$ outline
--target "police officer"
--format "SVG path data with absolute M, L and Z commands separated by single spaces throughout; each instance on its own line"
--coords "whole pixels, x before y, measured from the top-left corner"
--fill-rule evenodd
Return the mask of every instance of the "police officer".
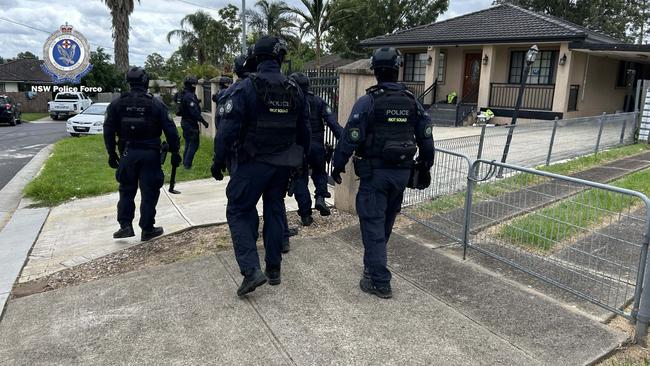
M 179 111 L 181 118 L 181 125 L 183 132 L 183 137 L 185 140 L 185 148 L 183 154 L 183 164 L 186 169 L 191 169 L 194 157 L 199 147 L 200 140 L 199 121 L 206 129 L 209 125 L 203 118 L 201 112 L 200 103 L 195 93 L 198 82 L 196 76 L 187 76 L 184 81 L 184 88 Z
M 371 67 L 379 83 L 368 89 L 367 94 L 356 101 L 342 136 L 334 152 L 332 177 L 336 183 L 341 183 L 341 175 L 350 156 L 354 153 L 355 174 L 360 177 L 360 185 L 356 200 L 356 209 L 359 217 L 364 247 L 364 274 L 359 284 L 363 291 L 384 298 L 392 297 L 390 282 L 392 274 L 388 271 L 386 248 L 396 216 L 400 209 L 404 191 L 415 165 L 422 175 L 428 174 L 434 155 L 431 120 L 413 94 L 397 83 L 401 59 L 400 53 L 395 48 L 380 48 L 373 53 Z M 412 161 L 418 151 L 418 162 Z
M 217 103 L 220 98 L 231 85 L 233 81 L 231 77 L 225 76 L 221 76 L 219 79 L 218 84 L 219 86 L 219 90 L 216 94 L 212 95 L 212 101 L 216 103 Z M 239 57 L 235 59 L 235 65 L 237 65 L 237 59 L 242 56 L 237 56 Z
M 255 44 L 253 54 L 259 64 L 256 73 L 239 83 L 223 102 L 224 111 L 216 137 L 215 152 L 212 173 L 217 180 L 222 179 L 226 164 L 227 150 L 236 144 L 237 163 L 233 167 L 226 193 L 228 199 L 227 216 L 238 264 L 244 279 L 236 293 L 241 297 L 268 281 L 272 285 L 280 285 L 281 250 L 285 229 L 284 224 L 285 216 L 284 201 L 291 169 L 302 165 L 304 156 L 309 150 L 310 136 L 307 105 L 300 89 L 280 72 L 280 66 L 287 52 L 284 42 L 273 36 L 263 36 Z M 266 267 L 265 272 L 261 271 L 256 245 L 259 221 L 256 205 L 261 196 L 263 200 L 264 216 L 263 235 Z
M 132 225 L 135 209 L 134 199 L 139 186 L 141 193 L 140 216 L 139 225 L 142 229 L 141 240 L 146 241 L 163 234 L 163 227 L 154 227 L 157 202 L 164 179 L 161 163 L 161 132 L 165 134 L 172 155 L 171 159 L 174 166 L 180 166 L 181 160 L 179 152 L 180 142 L 175 124 L 169 118 L 167 109 L 164 104 L 147 92 L 148 77 L 144 69 L 135 67 L 129 70 L 126 77 L 131 88 L 130 92 L 123 95 L 108 106 L 104 127 L 104 141 L 109 156 L 108 165 L 117 170 L 116 178 L 119 183 L 118 221 L 121 228 L 113 234 L 113 238 L 123 238 L 135 236 Z
M 306 97 L 310 108 L 311 142 L 309 155 L 307 156 L 308 166 L 311 170 L 311 177 L 315 187 L 315 207 L 319 212 L 321 216 L 330 216 L 330 209 L 326 206 L 325 198 L 332 197 L 327 188 L 328 176 L 326 171 L 325 150 L 325 125 L 326 123 L 338 140 L 343 132 L 343 128 L 339 125 L 331 108 L 323 99 L 309 91 L 310 82 L 308 77 L 303 73 L 295 73 L 290 76 L 301 88 Z M 313 222 L 311 205 L 312 203 L 308 186 L 308 173 L 306 170 L 303 175 L 296 181 L 295 197 L 299 207 L 298 211 L 303 226 L 310 226 Z

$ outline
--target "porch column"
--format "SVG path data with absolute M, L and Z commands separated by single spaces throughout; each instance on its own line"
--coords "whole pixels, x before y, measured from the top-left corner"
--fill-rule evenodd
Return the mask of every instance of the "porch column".
M 435 81 L 437 77 L 438 73 L 439 56 L 440 50 L 438 47 L 428 47 L 427 54 L 427 58 L 431 59 L 431 63 L 427 62 L 425 74 L 424 89 L 429 88 Z M 433 101 L 433 93 L 429 93 L 424 100 L 424 104 L 432 104 L 436 101 Z
M 492 80 L 495 67 L 497 60 L 495 59 L 496 53 L 496 47 L 493 45 L 483 46 L 483 53 L 481 61 L 481 67 L 478 98 L 477 105 L 478 108 L 485 108 L 489 107 L 489 101 L 491 85 L 490 85 Z M 483 63 L 486 56 L 488 59 L 487 66 Z
M 558 63 L 557 67 L 552 111 L 554 112 L 567 113 L 570 86 L 570 80 L 572 60 L 572 53 L 569 48 L 569 44 L 566 42 L 561 44 L 560 50 L 558 55 Z M 566 61 L 564 65 L 560 65 L 559 62 L 566 54 Z

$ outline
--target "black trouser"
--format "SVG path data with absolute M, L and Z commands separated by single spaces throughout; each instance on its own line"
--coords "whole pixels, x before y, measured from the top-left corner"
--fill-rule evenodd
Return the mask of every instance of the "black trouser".
M 156 207 L 164 180 L 164 175 L 160 163 L 160 150 L 150 149 L 128 148 L 122 155 L 116 174 L 116 178 L 119 183 L 119 201 L 117 206 L 118 212 L 118 221 L 122 227 L 132 224 L 135 212 L 135 204 L 134 200 L 139 186 L 141 192 L 140 215 L 139 226 L 144 230 L 151 230 L 155 223 Z
M 373 283 L 380 285 L 387 285 L 391 279 L 391 274 L 387 267 L 387 251 L 386 246 L 389 240 L 396 217 L 400 211 L 404 191 L 410 176 L 410 169 L 374 169 L 371 177 L 361 179 L 358 193 L 356 197 L 356 209 L 359 217 L 364 249 L 364 266 L 370 273 Z
M 327 198 L 331 197 L 328 191 L 327 182 L 328 184 L 328 176 L 326 171 L 325 150 L 324 143 L 312 140 L 310 152 L 307 157 L 308 164 L 311 171 L 311 177 L 315 187 L 315 193 L 314 197 L 322 197 Z M 295 198 L 298 204 L 299 208 L 298 212 L 301 217 L 311 215 L 312 202 L 308 186 L 309 173 L 304 171 L 304 175 L 296 181 Z
M 286 232 L 286 213 L 284 202 L 289 176 L 289 168 L 276 166 L 256 161 L 241 162 L 232 173 L 226 191 L 228 201 L 226 213 L 236 257 L 241 273 L 245 274 L 260 266 L 256 243 L 258 238 L 259 218 L 256 206 L 261 197 L 263 200 L 263 216 L 264 220 L 263 235 L 266 266 L 272 268 L 280 268 L 282 243 Z
M 192 166 L 194 157 L 199 148 L 200 140 L 200 131 L 198 126 L 198 122 L 193 122 L 182 120 L 181 125 L 183 132 L 183 137 L 185 140 L 185 146 L 183 154 L 183 165 L 188 168 Z

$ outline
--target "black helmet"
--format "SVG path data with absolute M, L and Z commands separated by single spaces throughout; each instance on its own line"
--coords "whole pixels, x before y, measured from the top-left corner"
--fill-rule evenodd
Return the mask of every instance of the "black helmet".
M 385 48 L 380 48 L 374 51 L 371 60 L 371 65 L 370 69 L 373 70 L 384 68 L 398 70 L 402 64 L 401 53 L 396 49 L 392 47 L 383 47 Z
M 145 86 L 143 87 L 148 87 L 149 82 L 149 78 L 146 72 L 143 68 L 137 67 L 133 67 L 126 73 L 126 82 L 132 86 L 135 85 Z
M 218 82 L 221 87 L 224 87 L 229 85 L 232 84 L 232 78 L 225 76 L 221 76 Z
M 253 51 L 253 55 L 258 59 L 267 57 L 268 58 L 274 59 L 280 63 L 284 60 L 284 56 L 288 53 L 286 42 L 279 38 L 275 36 L 265 35 L 260 38 L 255 44 Z
M 301 72 L 297 72 L 290 75 L 290 79 L 291 79 L 300 86 L 300 88 L 307 91 L 310 85 L 310 81 L 308 76 Z
M 245 72 L 245 64 L 246 62 L 247 56 L 242 54 L 242 55 L 237 56 L 234 60 L 234 70 L 235 74 L 241 78 L 242 78 Z
M 185 77 L 184 82 L 185 87 L 194 87 L 198 84 L 198 80 L 196 76 L 190 75 L 189 75 Z

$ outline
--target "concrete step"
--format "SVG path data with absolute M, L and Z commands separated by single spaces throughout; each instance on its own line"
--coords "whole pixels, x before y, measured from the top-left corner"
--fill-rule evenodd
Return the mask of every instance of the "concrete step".
M 463 261 L 449 253 L 446 245 L 433 250 L 393 232 L 389 246 L 388 260 L 394 271 L 395 277 L 406 279 L 439 300 L 447 304 L 533 358 L 541 364 L 554 365 L 574 365 L 589 364 L 614 349 L 627 339 L 625 335 L 602 324 L 588 315 L 576 311 L 569 306 L 503 277 L 470 261 Z M 361 249 L 359 228 L 353 227 L 334 234 L 345 242 L 352 243 Z M 429 243 L 429 246 L 436 247 L 436 243 Z

